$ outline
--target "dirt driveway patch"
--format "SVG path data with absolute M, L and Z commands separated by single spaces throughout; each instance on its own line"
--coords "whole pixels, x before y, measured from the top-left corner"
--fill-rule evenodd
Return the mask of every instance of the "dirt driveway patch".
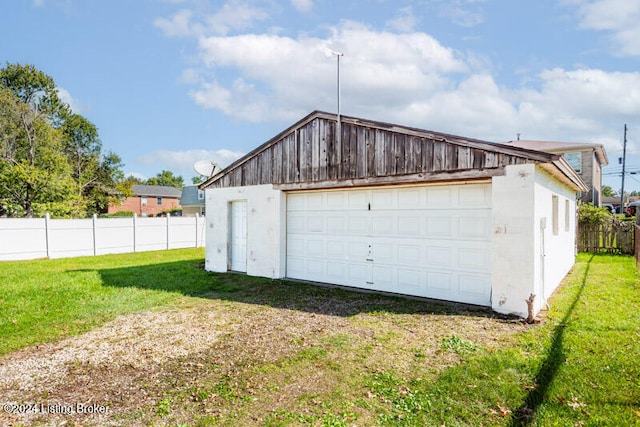
M 0 413 L 0 425 L 181 425 L 263 425 L 271 419 L 294 425 L 305 424 L 317 414 L 346 413 L 344 402 L 348 402 L 353 425 L 371 425 L 374 414 L 365 402 L 369 397 L 365 385 L 367 376 L 377 372 L 392 372 L 396 375 L 428 378 L 459 361 L 458 353 L 442 350 L 443 339 L 454 336 L 481 348 L 497 348 L 525 326 L 517 322 L 459 306 L 440 307 L 431 303 L 368 295 L 334 299 L 328 289 L 323 297 L 290 306 L 214 299 L 184 297 L 182 302 L 164 310 L 122 316 L 90 332 L 54 343 L 30 347 L 4 356 L 0 361 L 0 400 L 10 406 Z

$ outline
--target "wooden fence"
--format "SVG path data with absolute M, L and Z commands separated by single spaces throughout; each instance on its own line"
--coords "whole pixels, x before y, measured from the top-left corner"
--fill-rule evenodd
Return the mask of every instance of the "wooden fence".
M 578 251 L 587 252 L 598 253 L 602 252 L 607 253 L 632 255 L 639 252 L 634 248 L 638 241 L 634 236 L 636 227 L 633 222 L 615 221 L 603 224 L 579 223 L 577 237 Z
M 640 226 L 636 223 L 634 227 L 635 241 L 635 253 L 636 265 L 639 270 L 640 270 Z

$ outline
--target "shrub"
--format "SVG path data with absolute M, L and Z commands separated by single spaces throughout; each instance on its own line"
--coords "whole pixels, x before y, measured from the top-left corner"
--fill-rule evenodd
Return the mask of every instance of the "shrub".
M 578 216 L 579 222 L 583 223 L 600 224 L 605 223 L 611 221 L 614 217 L 607 208 L 594 206 L 591 204 L 579 203 L 578 208 Z
M 114 213 L 108 214 L 103 214 L 99 216 L 102 218 L 110 218 L 127 217 L 131 217 L 135 216 L 133 211 L 122 210 L 124 211 L 119 211 Z

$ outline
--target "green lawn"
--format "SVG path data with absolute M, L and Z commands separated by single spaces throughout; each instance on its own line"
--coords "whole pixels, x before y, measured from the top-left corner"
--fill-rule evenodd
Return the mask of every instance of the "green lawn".
M 632 257 L 580 254 L 575 267 L 553 299 L 540 324 L 529 326 L 495 346 L 483 345 L 456 329 L 456 318 L 471 325 L 493 315 L 452 306 L 358 293 L 239 275 L 206 273 L 203 269 L 203 249 L 194 249 L 69 259 L 0 263 L 0 353 L 11 358 L 11 351 L 88 331 L 122 314 L 187 306 L 221 309 L 265 317 L 272 309 L 321 313 L 337 310 L 351 328 L 339 333 L 304 336 L 282 344 L 294 353 L 281 352 L 276 360 L 253 359 L 245 353 L 245 362 L 222 374 L 218 364 L 190 360 L 200 379 L 180 379 L 185 362 L 176 362 L 176 371 L 149 393 L 157 393 L 157 406 L 131 415 L 132 419 L 155 425 L 229 425 L 260 419 L 259 425 L 404 425 L 408 426 L 443 425 L 623 426 L 640 424 L 640 279 Z M 303 372 L 321 372 L 327 383 L 313 395 L 300 395 L 291 406 L 278 408 L 278 395 Z M 434 316 L 429 322 L 453 322 L 446 336 L 439 338 L 438 360 L 453 355 L 445 369 L 423 365 L 432 360 L 417 327 L 428 326 L 423 317 Z M 203 404 L 214 406 L 216 416 L 200 414 Z M 273 403 L 269 413 L 256 403 L 257 398 Z M 265 378 L 256 392 L 255 377 Z M 398 361 L 411 360 L 410 370 Z M 372 356 L 389 350 L 387 358 Z
M 205 292 L 209 285 L 209 277 L 201 268 L 204 249 L 193 249 L 62 259 L 13 262 L 0 262 L 0 355 L 29 345 L 47 342 L 63 337 L 84 332 L 113 318 L 117 315 L 141 311 L 169 304 L 182 294 L 193 295 Z M 145 270 L 145 275 L 136 274 L 136 270 L 148 265 L 155 265 L 160 267 Z M 181 280 L 165 280 L 179 276 Z

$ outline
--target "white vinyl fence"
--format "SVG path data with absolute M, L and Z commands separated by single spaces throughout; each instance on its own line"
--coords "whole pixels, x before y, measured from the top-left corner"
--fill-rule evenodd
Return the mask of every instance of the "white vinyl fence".
M 0 218 L 0 261 L 45 258 L 61 258 L 81 256 L 150 251 L 204 246 L 205 238 L 205 218 L 200 216 L 192 217 L 172 217 L 148 218 L 144 217 L 110 218 L 72 219 L 51 219 L 47 213 L 46 218 Z

